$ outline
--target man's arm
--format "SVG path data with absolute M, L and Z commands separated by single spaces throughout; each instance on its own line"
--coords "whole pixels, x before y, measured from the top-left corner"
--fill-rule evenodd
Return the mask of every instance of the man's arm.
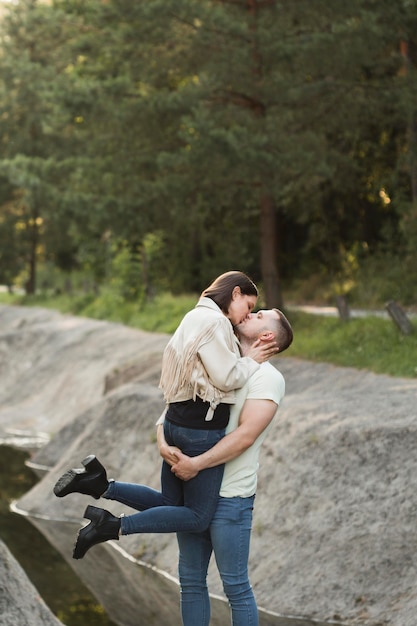
M 179 458 L 173 464 L 171 470 L 178 477 L 183 480 L 188 480 L 194 477 L 200 471 L 232 460 L 241 454 L 252 445 L 257 438 L 265 429 L 271 421 L 277 409 L 277 404 L 271 400 L 250 399 L 245 401 L 240 415 L 238 427 L 219 441 L 214 447 L 199 456 L 189 457 L 175 450 L 174 456 Z M 160 439 L 160 433 L 158 433 L 158 443 L 161 452 Z

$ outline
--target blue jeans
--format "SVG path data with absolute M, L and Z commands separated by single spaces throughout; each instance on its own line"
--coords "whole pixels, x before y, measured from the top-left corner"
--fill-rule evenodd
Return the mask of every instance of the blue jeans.
M 142 512 L 122 517 L 121 522 L 121 535 L 143 532 L 154 533 L 164 533 L 182 531 L 200 532 L 207 529 L 215 512 L 224 469 L 224 465 L 201 471 L 196 477 L 188 481 L 182 481 L 172 473 L 169 465 L 163 461 L 161 476 L 161 491 L 154 490 L 144 485 L 118 482 L 110 482 L 109 487 L 103 496 L 104 498 L 118 501 Z M 214 446 L 225 434 L 225 430 L 203 430 L 186 428 L 166 421 L 164 425 L 165 438 L 168 444 L 176 446 L 189 456 L 199 455 Z
M 231 608 L 233 626 L 258 626 L 258 613 L 256 603 L 248 575 L 248 564 L 254 497 L 219 498 L 217 508 L 208 530 L 202 533 L 178 532 L 177 537 L 180 551 L 179 566 L 179 575 L 181 587 L 181 609 L 183 626 L 208 626 L 210 621 L 210 602 L 206 578 L 210 558 L 213 551 L 226 595 Z

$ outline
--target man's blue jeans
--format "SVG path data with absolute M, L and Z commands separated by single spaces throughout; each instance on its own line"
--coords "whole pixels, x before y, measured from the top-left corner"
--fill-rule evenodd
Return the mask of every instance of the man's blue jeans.
M 208 528 L 216 508 L 224 469 L 224 465 L 201 471 L 196 477 L 188 481 L 182 481 L 172 473 L 169 465 L 163 462 L 161 474 L 161 491 L 154 490 L 144 485 L 118 482 L 110 482 L 109 487 L 103 496 L 104 498 L 117 501 L 142 512 L 122 517 L 121 524 L 121 531 L 123 535 L 142 532 L 161 533 L 184 531 L 200 532 Z M 168 444 L 176 446 L 189 456 L 199 455 L 214 446 L 224 435 L 225 430 L 204 430 L 185 428 L 166 421 L 164 425 L 165 438 Z
M 258 613 L 255 598 L 248 578 L 248 564 L 254 497 L 219 498 L 217 508 L 208 530 L 202 533 L 178 532 L 177 537 L 180 550 L 179 573 L 181 588 L 181 607 L 183 626 L 208 626 L 210 619 L 210 603 L 206 579 L 209 562 L 213 550 L 223 586 L 231 608 L 233 626 L 258 626 Z

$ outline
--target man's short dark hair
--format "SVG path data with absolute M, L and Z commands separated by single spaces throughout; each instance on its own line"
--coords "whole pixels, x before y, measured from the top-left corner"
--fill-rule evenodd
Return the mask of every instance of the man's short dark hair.
M 289 321 L 286 317 L 283 312 L 276 308 L 271 309 L 276 312 L 278 316 L 278 318 L 274 332 L 279 349 L 279 353 L 281 353 L 287 349 L 291 344 L 293 340 L 293 331 Z

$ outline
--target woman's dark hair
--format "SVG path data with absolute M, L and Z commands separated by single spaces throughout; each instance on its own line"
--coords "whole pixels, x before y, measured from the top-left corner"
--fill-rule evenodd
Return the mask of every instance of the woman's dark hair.
M 252 295 L 256 297 L 258 296 L 258 290 L 254 282 L 246 275 L 239 271 L 229 271 L 219 276 L 202 292 L 201 296 L 208 297 L 212 299 L 217 304 L 224 314 L 228 313 L 229 307 L 232 300 L 232 293 L 234 288 L 238 286 L 243 295 Z

